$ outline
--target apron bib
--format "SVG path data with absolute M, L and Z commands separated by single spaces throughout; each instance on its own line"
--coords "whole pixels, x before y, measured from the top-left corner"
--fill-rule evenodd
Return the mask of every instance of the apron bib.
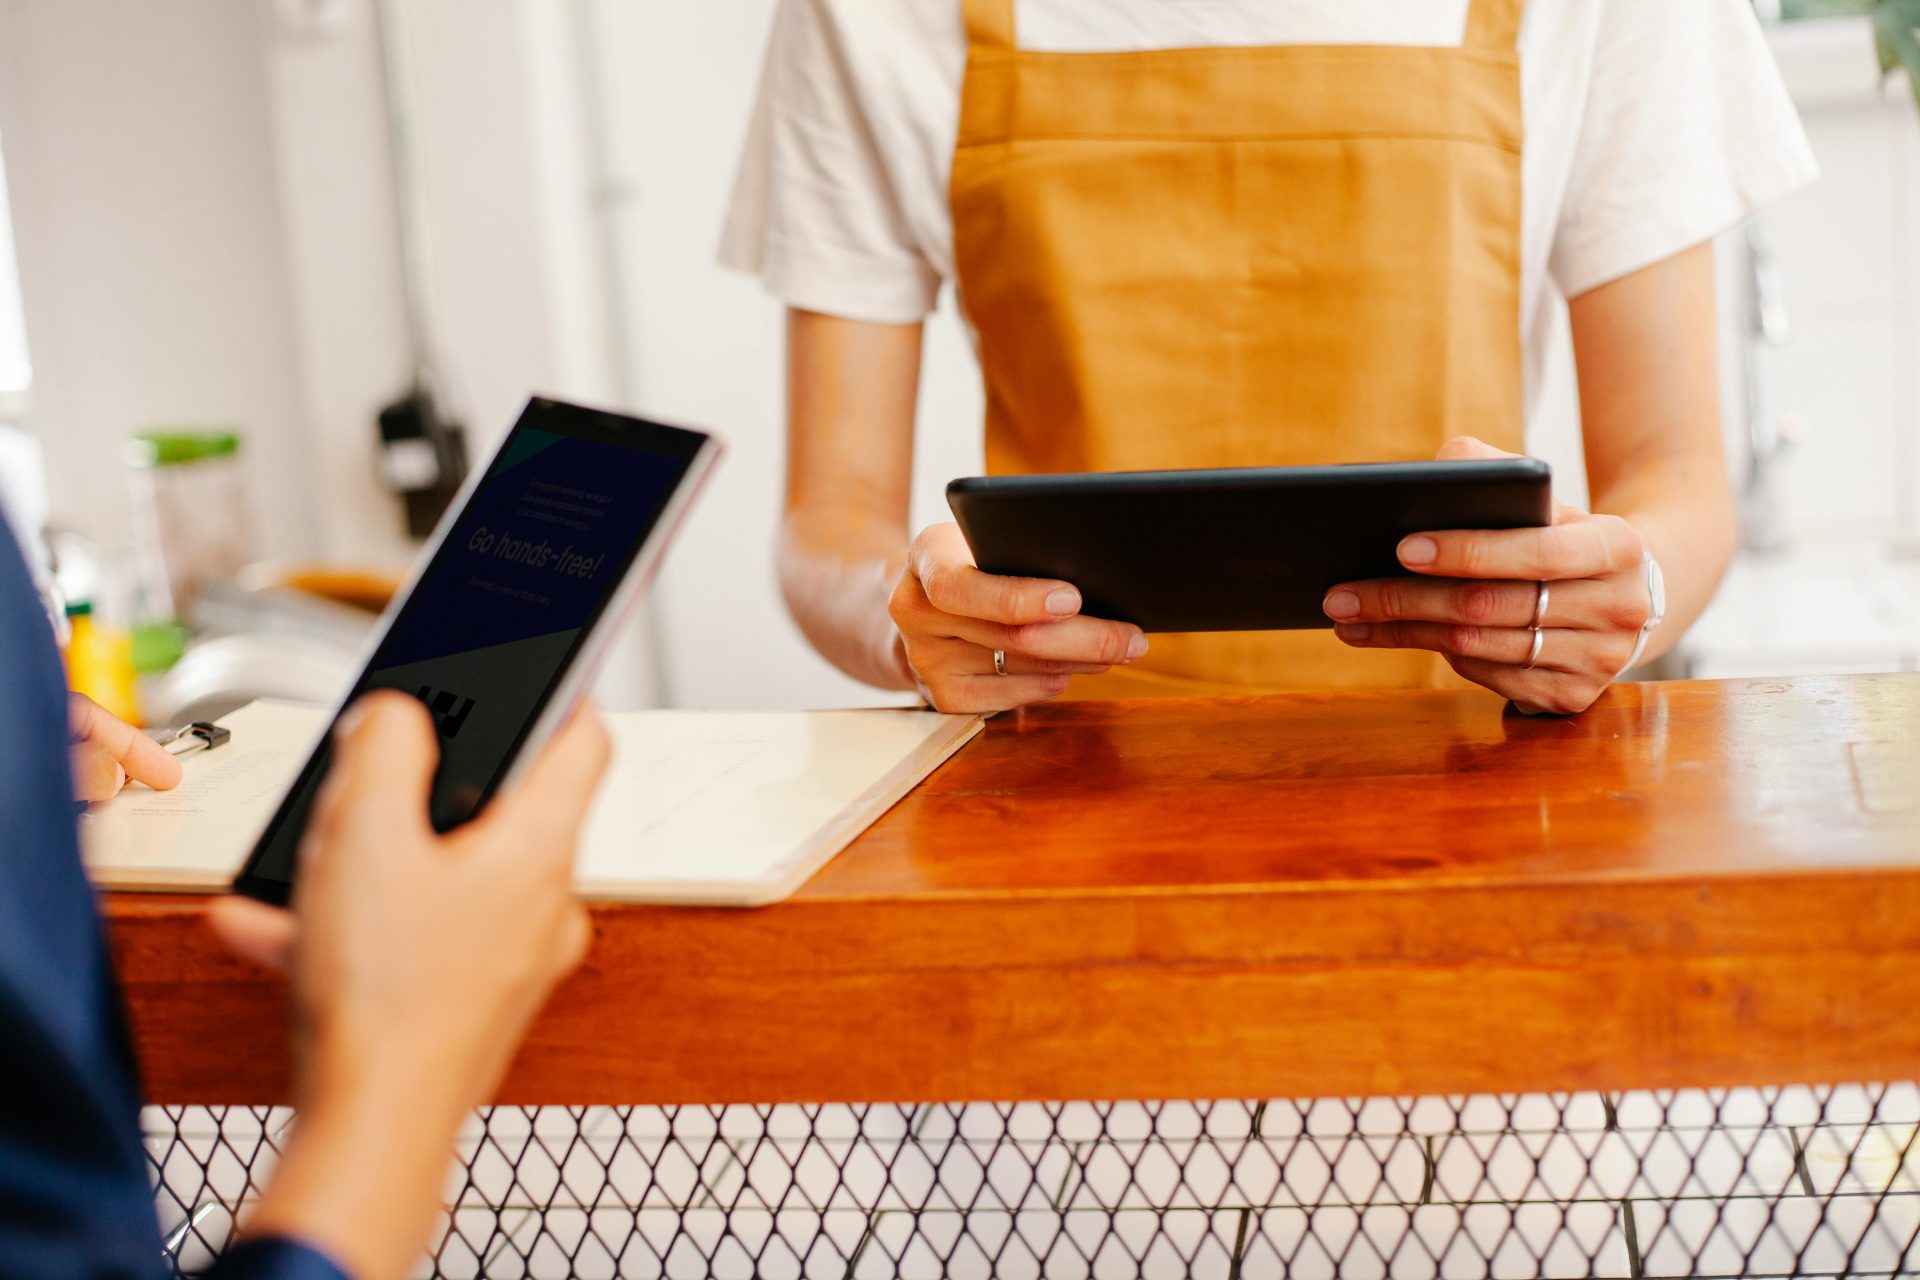
M 968 55 L 950 184 L 958 292 L 975 332 L 986 392 L 986 462 L 992 474 L 1426 460 L 1452 435 L 1467 434 L 1522 452 L 1519 298 L 1522 120 L 1517 35 L 1522 0 L 1472 0 L 1462 47 L 1336 46 L 1229 47 L 1112 53 L 1033 53 L 1014 46 L 1012 0 L 965 0 Z M 1153 635 L 1150 654 L 1132 667 L 1076 681 L 1068 696 L 1116 697 L 1325 688 L 1419 687 L 1454 680 L 1440 658 L 1421 651 L 1356 651 L 1321 632 Z

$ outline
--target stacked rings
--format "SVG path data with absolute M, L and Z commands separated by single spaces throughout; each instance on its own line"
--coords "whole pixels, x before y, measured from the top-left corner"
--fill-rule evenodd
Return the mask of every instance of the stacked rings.
M 1545 579 L 1537 582 L 1536 602 L 1530 627 L 1532 637 L 1529 655 L 1523 665 L 1523 669 L 1532 669 L 1539 660 L 1544 642 L 1543 626 L 1549 599 L 1549 588 Z

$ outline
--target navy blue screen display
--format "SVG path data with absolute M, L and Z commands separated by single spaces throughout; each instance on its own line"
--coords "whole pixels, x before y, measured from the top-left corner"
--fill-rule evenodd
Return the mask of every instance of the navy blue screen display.
M 694 433 L 537 399 L 529 405 L 402 607 L 352 693 L 392 688 L 420 699 L 434 716 L 442 752 L 428 808 L 435 830 L 445 831 L 471 818 L 493 792 L 555 686 L 649 535 L 706 437 Z M 312 801 L 326 773 L 329 746 L 322 743 L 258 844 L 238 887 L 257 896 L 284 898 Z

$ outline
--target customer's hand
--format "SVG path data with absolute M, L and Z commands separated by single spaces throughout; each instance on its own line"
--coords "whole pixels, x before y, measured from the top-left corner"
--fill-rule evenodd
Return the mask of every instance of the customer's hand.
M 403 695 L 377 692 L 356 705 L 337 734 L 332 764 L 304 840 L 292 914 L 236 897 L 217 904 L 211 923 L 233 950 L 270 964 L 291 964 L 299 1154 L 291 1149 L 250 1230 L 305 1238 L 319 1244 L 357 1275 L 400 1275 L 425 1241 L 455 1129 L 466 1110 L 490 1097 L 532 1017 L 557 981 L 583 959 L 591 928 L 571 885 L 576 837 L 609 757 L 608 739 L 594 714 L 584 711 L 545 749 L 518 787 L 497 797 L 474 821 L 442 837 L 429 826 L 427 798 L 437 759 L 436 737 L 426 709 Z
M 84 694 L 69 693 L 69 733 L 71 768 L 76 799 L 89 802 L 107 799 L 118 793 L 130 778 L 162 791 L 177 785 L 183 776 L 180 762 L 149 736 L 117 718 Z
M 1644 545 L 1636 530 L 1619 517 L 1593 514 L 1555 501 L 1551 527 L 1500 531 L 1440 531 L 1409 536 L 1399 546 L 1400 563 L 1415 576 L 1346 583 L 1328 592 L 1323 605 L 1340 639 L 1355 647 L 1428 649 L 1442 654 L 1457 673 L 1510 699 L 1523 710 L 1570 714 L 1585 710 L 1604 692 L 1626 664 L 1652 608 L 1643 565 Z M 1439 453 L 1440 460 L 1514 457 L 1464 436 L 1449 442 Z M 1531 627 L 1542 580 L 1549 593 L 1537 663 L 1526 668 L 1534 639 Z
M 214 929 L 237 951 L 271 965 L 291 963 L 303 1072 L 319 1083 L 336 1064 L 383 1059 L 436 1062 L 440 1085 L 465 1110 L 491 1091 L 529 1021 L 553 984 L 583 958 L 589 935 L 587 917 L 571 890 L 576 837 L 608 759 L 608 739 L 595 714 L 583 710 L 543 752 L 517 788 L 496 798 L 476 819 L 443 837 L 428 825 L 428 792 L 439 755 L 430 715 L 416 700 L 397 693 L 374 693 L 350 710 L 336 736 L 332 762 L 303 842 L 292 914 L 238 897 L 215 904 Z
M 978 569 L 958 526 L 949 522 L 928 527 L 913 542 L 889 601 L 889 613 L 897 629 L 901 652 L 923 695 L 938 710 L 954 712 L 995 712 L 1047 699 L 1065 690 L 1070 675 L 1103 673 L 1115 665 L 1130 663 L 1147 652 L 1147 640 L 1139 628 L 1130 624 L 1080 616 L 1081 596 L 1076 588 L 1062 581 L 990 575 Z M 1004 651 L 1006 674 L 995 672 L 994 650 Z

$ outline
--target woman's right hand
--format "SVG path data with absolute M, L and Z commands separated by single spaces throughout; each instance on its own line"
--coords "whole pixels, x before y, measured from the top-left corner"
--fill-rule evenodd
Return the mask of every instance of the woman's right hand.
M 1059 580 L 994 576 L 979 570 L 957 525 L 950 522 L 927 527 L 912 543 L 887 605 L 898 634 L 897 648 L 925 699 L 938 710 L 950 712 L 996 712 L 1047 699 L 1063 691 L 1071 675 L 1098 674 L 1138 659 L 1148 651 L 1147 637 L 1133 624 L 1080 616 L 1081 595 L 1073 585 Z M 994 650 L 1005 651 L 1006 675 L 995 672 Z

